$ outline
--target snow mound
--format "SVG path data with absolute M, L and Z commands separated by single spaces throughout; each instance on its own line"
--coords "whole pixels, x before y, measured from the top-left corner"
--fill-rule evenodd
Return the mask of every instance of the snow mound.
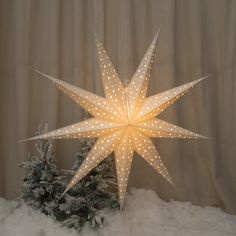
M 236 236 L 236 216 L 230 215 L 217 208 L 211 207 L 202 207 L 194 206 L 190 203 L 185 203 L 174 201 L 167 203 L 158 198 L 155 192 L 150 190 L 138 189 L 132 189 L 130 194 L 127 194 L 126 204 L 124 211 L 107 211 L 103 212 L 105 219 L 104 226 L 95 231 L 86 226 L 83 229 L 81 233 L 61 227 L 59 223 L 41 213 L 37 212 L 25 205 L 20 205 L 14 201 L 8 201 L 0 198 L 0 236 L 51 236 L 55 235 L 60 236 L 76 236 L 74 235 L 88 236 L 160 236 Z

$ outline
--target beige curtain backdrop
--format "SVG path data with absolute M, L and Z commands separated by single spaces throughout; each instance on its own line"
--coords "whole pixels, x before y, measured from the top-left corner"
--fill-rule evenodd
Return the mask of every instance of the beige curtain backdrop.
M 28 68 L 33 67 L 43 72 L 102 95 L 103 93 L 96 56 L 94 37 L 95 33 L 103 43 L 114 65 L 123 81 L 129 80 L 157 31 L 160 26 L 161 31 L 157 55 L 149 88 L 149 95 L 166 90 L 209 74 L 210 78 L 197 87 L 161 115 L 164 119 L 204 135 L 210 136 L 212 140 L 156 140 L 156 146 L 176 184 L 177 188 L 173 189 L 167 182 L 140 158 L 136 157 L 133 164 L 128 188 L 135 187 L 155 190 L 160 197 L 166 200 L 172 199 L 191 202 L 198 205 L 212 205 L 219 206 L 231 213 L 236 213 L 236 60 L 236 1 L 212 0 L 131 0 L 86 0 L 71 1 L 47 0 L 6 0 L 0 2 L 0 155 L 0 195 L 7 198 L 13 198 L 19 195 L 24 173 L 17 165 L 27 159 L 29 151 L 34 152 L 34 143 L 19 143 L 18 140 L 33 136 L 39 124 L 48 123 L 49 131 L 81 120 L 84 114 L 81 108 L 76 105 L 45 80 L 41 79 Z M 74 160 L 74 154 L 79 148 L 79 141 L 57 141 L 54 146 L 58 165 L 63 168 L 70 168 Z

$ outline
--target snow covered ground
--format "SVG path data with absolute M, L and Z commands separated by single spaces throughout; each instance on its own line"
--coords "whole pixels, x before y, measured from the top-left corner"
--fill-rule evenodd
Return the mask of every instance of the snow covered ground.
M 173 201 L 169 203 L 160 200 L 156 194 L 152 190 L 134 189 L 127 196 L 125 208 L 124 212 L 114 211 L 104 212 L 105 218 L 104 226 L 95 231 L 85 227 L 81 233 L 76 232 L 65 228 L 61 228 L 59 223 L 48 217 L 24 205 L 17 208 L 17 203 L 13 201 L 6 201 L 0 197 L 0 236 L 76 236 L 74 235 L 88 236 L 160 236 L 236 236 L 236 216 L 230 215 L 223 212 L 219 209 L 211 207 L 198 207 L 191 204 Z

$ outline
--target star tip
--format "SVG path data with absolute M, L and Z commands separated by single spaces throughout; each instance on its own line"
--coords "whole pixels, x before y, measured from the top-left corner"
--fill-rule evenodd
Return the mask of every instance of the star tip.
M 199 134 L 196 134 L 195 138 L 198 139 L 209 139 L 209 137 Z
M 207 76 L 202 77 L 191 82 L 189 82 L 193 85 L 191 86 L 194 86 L 200 83 L 204 80 L 208 78 L 209 76 L 210 75 L 205 75 Z
M 67 187 L 58 199 L 59 202 L 60 198 L 61 200 L 63 196 L 64 198 L 64 196 L 69 190 L 69 188 Z
M 94 36 L 96 45 L 97 47 L 97 44 L 101 45 L 101 42 L 99 37 L 97 33 L 94 33 Z
M 26 142 L 28 140 L 26 139 L 22 139 L 18 140 L 18 143 Z
M 42 139 L 48 139 L 42 135 L 37 135 L 39 136 L 36 136 L 26 139 L 19 140 L 18 142 L 24 142 L 37 140 Z
M 204 76 L 203 75 L 202 80 L 207 79 L 212 75 L 208 74 Z
M 175 183 L 171 180 L 169 182 L 174 189 L 176 189 L 176 187 Z
M 161 29 L 161 27 L 159 27 L 156 34 L 154 38 L 155 44 L 157 44 L 157 40 L 158 41 Z
M 19 142 L 17 143 L 21 143 L 29 141 L 29 139 L 22 139 L 17 141 Z
M 36 69 L 32 68 L 34 67 L 29 67 L 29 71 L 30 70 L 42 76 L 45 76 L 45 74 Z
M 37 139 L 34 137 L 31 138 L 18 140 L 18 144 L 19 143 L 30 141 L 35 140 Z
M 61 194 L 59 198 L 56 200 L 59 201 L 63 198 L 64 194 Z
M 124 209 L 124 203 L 120 203 L 119 209 L 122 213 Z
M 29 69 L 30 70 L 37 73 L 39 73 L 41 72 L 36 69 L 30 66 Z
M 211 76 L 210 75 L 209 73 L 208 75 L 206 75 L 197 80 L 197 83 L 199 83 L 206 79 L 207 79 Z

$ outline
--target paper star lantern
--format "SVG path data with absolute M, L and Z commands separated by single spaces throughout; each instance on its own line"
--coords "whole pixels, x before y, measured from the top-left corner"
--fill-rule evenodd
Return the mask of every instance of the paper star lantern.
M 205 137 L 172 124 L 156 118 L 159 114 L 184 95 L 204 78 L 194 81 L 150 97 L 146 97 L 146 94 L 154 58 L 158 36 L 158 33 L 153 40 L 130 82 L 126 87 L 120 80 L 101 43 L 96 41 L 100 69 L 105 93 L 105 98 L 79 88 L 38 71 L 36 72 L 48 80 L 93 116 L 93 118 L 58 129 L 36 137 L 31 138 L 30 140 L 41 139 L 46 139 L 97 138 L 97 140 L 86 158 L 68 185 L 63 194 L 70 189 L 111 153 L 115 153 L 116 170 L 118 182 L 120 206 L 121 210 L 123 207 L 127 184 L 134 152 L 136 152 L 142 157 L 171 184 L 174 185 L 172 180 L 153 143 L 150 137 L 161 138 L 205 138 Z

